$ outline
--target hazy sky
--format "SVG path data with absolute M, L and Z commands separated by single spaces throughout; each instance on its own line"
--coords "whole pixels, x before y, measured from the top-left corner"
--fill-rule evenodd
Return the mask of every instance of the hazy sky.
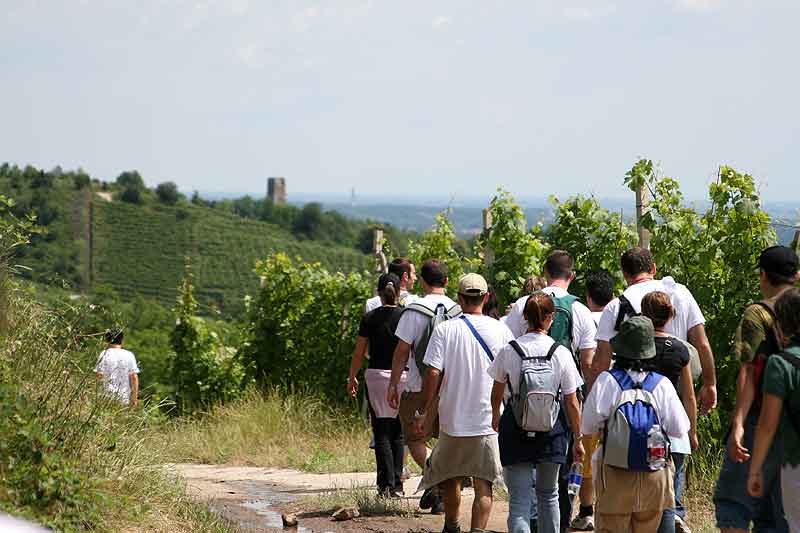
M 639 155 L 660 161 L 667 174 L 680 178 L 688 197 L 701 197 L 718 164 L 726 162 L 759 177 L 766 199 L 800 199 L 797 171 L 800 166 L 800 72 L 798 68 L 800 4 L 797 0 L 630 0 L 425 1 L 138 1 L 3 1 L 0 28 L 0 160 L 44 166 L 83 167 L 94 176 L 112 180 L 121 170 L 137 168 L 150 184 L 172 179 L 184 190 L 263 191 L 266 176 L 287 176 L 289 191 L 381 193 L 473 195 L 491 193 L 499 184 L 525 197 L 590 192 L 608 196 L 623 196 L 622 176 Z

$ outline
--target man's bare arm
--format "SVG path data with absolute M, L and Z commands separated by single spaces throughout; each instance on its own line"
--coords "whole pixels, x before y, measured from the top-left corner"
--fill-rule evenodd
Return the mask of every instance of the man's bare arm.
M 130 399 L 131 405 L 136 406 L 138 405 L 139 381 L 138 374 L 134 373 L 130 373 L 129 376 L 131 394 Z
M 596 379 L 603 371 L 607 370 L 611 367 L 612 355 L 612 349 L 610 343 L 607 341 L 598 341 L 597 349 L 595 351 L 591 367 L 591 372 L 587 379 L 588 389 L 591 389 Z
M 580 361 L 581 368 L 580 369 L 584 379 L 587 383 L 591 381 L 593 382 L 593 379 L 590 377 L 592 373 L 592 366 L 596 350 L 596 348 L 589 348 L 585 349 L 581 349 L 579 353 Z
M 397 387 L 408 362 L 411 351 L 411 345 L 400 339 L 397 344 L 393 357 L 392 369 L 389 386 L 387 390 L 387 401 L 394 410 L 399 407 L 399 396 L 397 391 Z
M 699 406 L 701 414 L 706 414 L 716 407 L 717 403 L 716 372 L 713 353 L 703 324 L 699 324 L 688 330 L 688 341 L 697 349 L 699 356 L 702 369 L 702 384 L 699 396 Z

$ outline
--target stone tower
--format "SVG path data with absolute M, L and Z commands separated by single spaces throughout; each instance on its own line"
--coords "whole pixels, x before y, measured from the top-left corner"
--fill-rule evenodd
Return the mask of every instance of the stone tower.
M 276 205 L 284 205 L 287 199 L 286 188 L 286 182 L 284 177 L 270 177 L 268 180 L 268 198 Z

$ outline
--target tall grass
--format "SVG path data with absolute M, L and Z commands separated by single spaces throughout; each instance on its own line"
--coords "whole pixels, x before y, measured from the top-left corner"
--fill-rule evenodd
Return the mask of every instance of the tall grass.
M 168 451 L 172 461 L 179 462 L 224 463 L 298 469 L 317 473 L 340 472 L 374 472 L 374 452 L 368 448 L 371 434 L 354 409 L 338 408 L 301 391 L 288 391 L 274 389 L 264 394 L 252 390 L 243 399 L 214 409 L 198 420 L 177 420 L 155 436 Z

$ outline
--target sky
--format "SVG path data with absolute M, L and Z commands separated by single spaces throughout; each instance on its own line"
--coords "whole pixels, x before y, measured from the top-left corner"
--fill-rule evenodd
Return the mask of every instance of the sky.
M 757 177 L 765 200 L 800 200 L 797 171 L 800 166 L 800 70 L 798 66 L 800 3 L 795 0 L 638 0 L 416 1 L 364 0 L 114 1 L 4 0 L 0 30 L 0 160 L 46 167 L 83 168 L 97 178 L 112 180 L 124 169 L 139 169 L 148 185 L 171 180 L 184 190 L 263 193 L 267 176 L 285 176 L 291 193 L 381 195 L 466 197 L 488 195 L 501 185 L 516 195 L 535 197 L 587 193 L 624 198 L 623 175 L 640 156 L 658 161 L 666 174 L 679 179 L 688 198 L 703 198 L 719 164 L 728 164 Z

